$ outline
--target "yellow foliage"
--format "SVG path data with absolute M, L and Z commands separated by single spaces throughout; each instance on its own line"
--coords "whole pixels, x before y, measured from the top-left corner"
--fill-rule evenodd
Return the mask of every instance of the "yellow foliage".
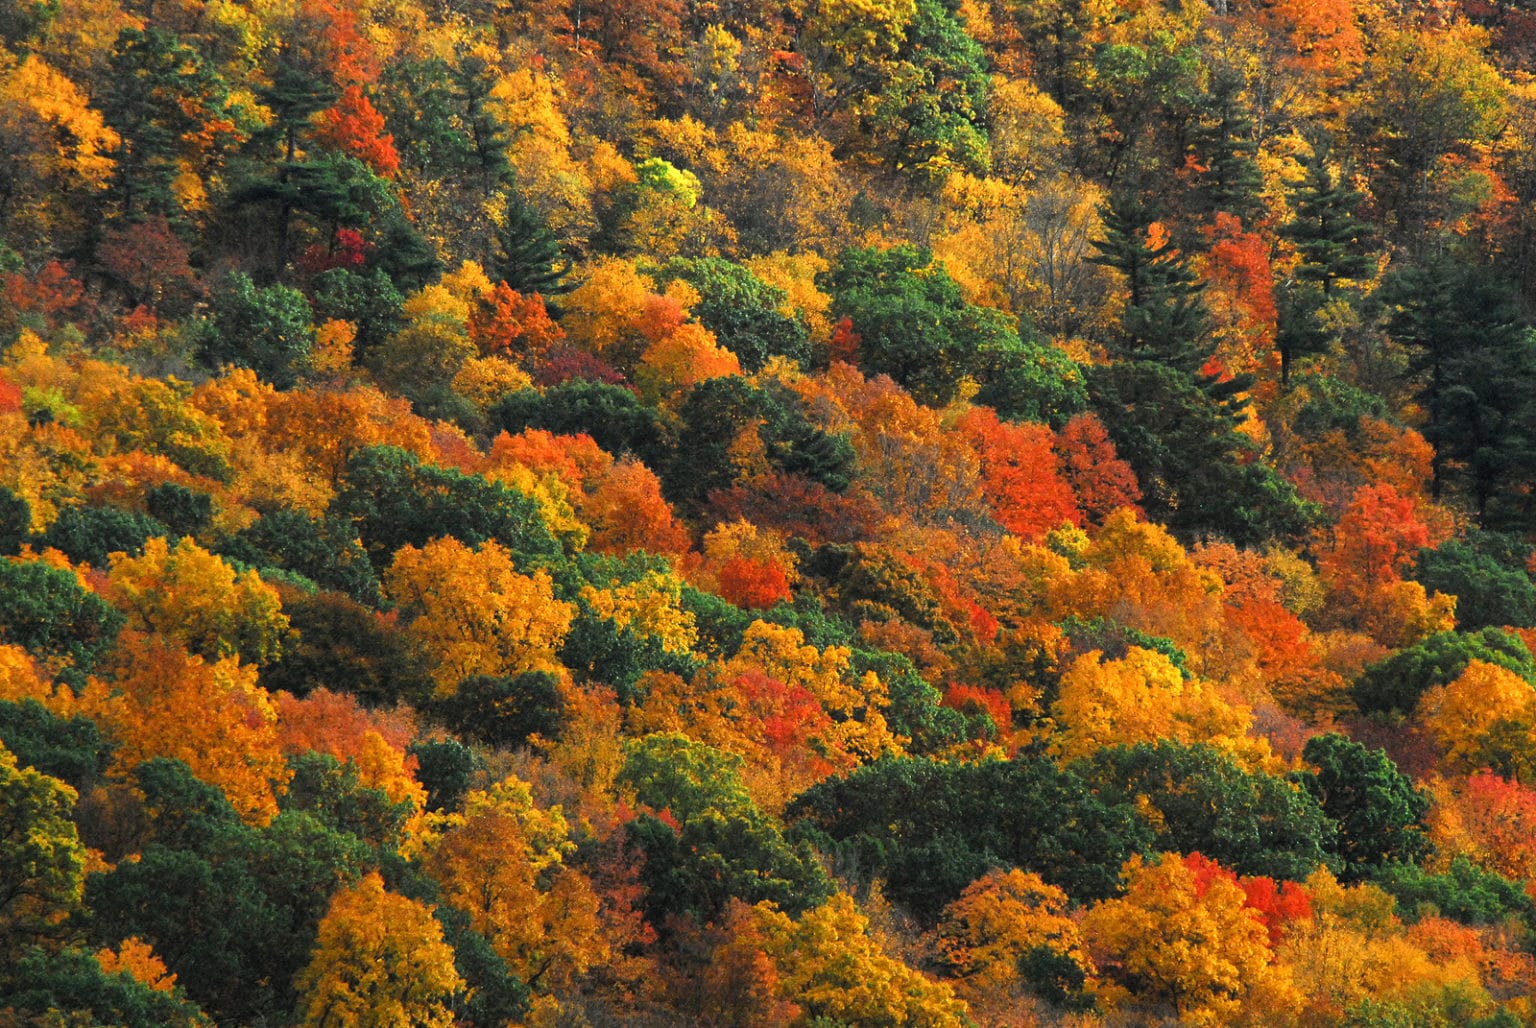
M 759 671 L 786 684 L 801 687 L 813 696 L 834 721 L 822 743 L 831 753 L 856 755 L 861 761 L 871 761 L 884 754 L 900 755 L 903 742 L 892 733 L 881 710 L 890 704 L 886 687 L 872 671 L 855 680 L 850 669 L 851 651 L 845 647 L 832 646 L 820 651 L 805 643 L 803 634 L 798 630 L 755 620 L 746 630 L 740 650 L 725 666 L 728 673 Z
M 765 902 L 755 908 L 764 939 L 764 949 L 778 968 L 780 997 L 802 1006 L 806 1019 L 821 1017 L 848 1024 L 885 1025 L 961 1026 L 968 1023 L 968 1011 L 947 983 L 933 982 L 888 954 L 870 931 L 869 922 L 846 893 L 839 893 L 824 905 L 805 914 L 797 923 Z
M 52 694 L 52 689 L 34 660 L 26 650 L 16 645 L 0 644 L 0 701 L 11 702 L 32 699 L 46 704 Z
M 1101 652 L 1093 651 L 1078 658 L 1062 677 L 1058 700 L 1051 707 L 1059 728 L 1052 738 L 1052 749 L 1064 762 L 1090 755 L 1103 747 L 1174 740 L 1184 743 L 1208 743 L 1250 764 L 1262 764 L 1271 757 L 1267 743 L 1247 736 L 1252 714 L 1246 707 L 1229 704 L 1209 684 L 1196 677 L 1187 679 L 1165 654 L 1132 645 L 1123 659 L 1103 661 Z
M 514 363 L 498 356 L 476 357 L 466 361 L 450 383 L 453 392 L 469 401 L 482 412 L 487 411 L 507 393 L 531 389 L 533 384 L 527 373 Z
M 255 569 L 238 573 L 219 557 L 201 548 L 191 538 L 180 538 L 173 550 L 163 537 L 148 539 L 142 556 L 133 559 L 121 553 L 113 555 L 104 597 L 128 616 L 128 627 L 179 641 L 191 651 L 211 660 L 234 656 L 257 664 L 275 660 L 291 627 L 276 590 L 262 581 Z
M 488 479 L 504 484 L 532 499 L 538 507 L 540 517 L 553 535 L 569 550 L 578 551 L 584 549 L 591 530 L 580 518 L 572 505 L 572 487 L 557 473 L 552 471 L 540 474 L 519 463 L 502 463 L 486 473 Z
M 948 905 L 938 928 L 939 948 L 943 959 L 972 986 L 983 991 L 1006 990 L 1019 982 L 1019 959 L 1042 947 L 1075 963 L 1089 980 L 1095 973 L 1094 965 L 1082 946 L 1077 923 L 1068 915 L 1067 896 L 1057 887 L 1047 884 L 1035 873 L 1012 869 L 993 871 L 971 883 L 954 902 Z
M 1425 727 L 1444 749 L 1444 762 L 1453 769 L 1470 772 L 1487 766 L 1506 776 L 1528 781 L 1536 765 L 1536 689 L 1513 671 L 1474 659 L 1459 677 L 1447 685 L 1431 689 L 1422 696 L 1418 708 Z
M 665 405 L 672 405 L 693 386 L 708 379 L 740 374 L 741 368 L 737 357 L 733 352 L 719 345 L 712 332 L 695 323 L 687 323 L 653 343 L 645 350 L 635 371 L 635 380 L 648 402 Z
M 567 986 L 575 976 L 613 956 L 600 922 L 600 899 L 585 876 L 564 864 L 575 848 L 559 806 L 541 810 L 534 805 L 528 785 L 512 776 L 486 792 L 474 791 L 467 797 L 465 813 L 438 818 L 441 833 L 427 842 L 422 866 L 441 885 L 444 901 L 469 914 L 471 926 L 485 935 L 495 950 L 524 981 L 541 990 Z
M 384 577 L 385 589 L 409 620 L 405 631 L 422 646 L 434 663 L 432 675 L 441 695 L 451 695 L 464 678 L 474 675 L 506 676 L 526 671 L 559 669 L 556 653 L 576 612 L 572 605 L 556 599 L 549 574 L 541 570 L 528 577 L 515 571 L 509 551 L 492 540 L 472 549 L 450 536 L 419 547 L 402 546 Z
M 379 872 L 371 872 L 358 883 L 336 893 L 319 925 L 314 953 L 294 984 L 300 994 L 301 1024 L 318 1028 L 368 1028 L 379 1025 L 410 1025 L 422 1028 L 448 1028 L 456 1023 L 449 1005 L 465 985 L 455 968 L 453 949 L 443 940 L 442 930 L 429 908 L 409 898 L 386 891 Z
M 1281 995 L 1289 988 L 1284 970 L 1271 964 L 1267 930 L 1235 881 L 1218 875 L 1210 878 L 1202 893 L 1193 872 L 1178 855 L 1164 853 L 1153 863 L 1135 855 L 1124 868 L 1125 892 L 1121 898 L 1104 901 L 1088 911 L 1081 930 L 1100 968 L 1110 968 L 1139 1001 L 1174 1005 L 1183 1024 L 1220 1025 L 1231 1023 L 1247 996 L 1260 991 Z
M 337 378 L 345 376 L 351 370 L 353 362 L 353 345 L 358 331 L 353 323 L 342 320 L 330 319 L 316 326 L 314 343 L 307 359 L 309 371 L 318 376 Z
M 581 597 L 601 617 L 612 622 L 620 629 L 632 629 L 637 635 L 656 639 L 667 652 L 682 654 L 690 652 L 698 640 L 694 613 L 682 609 L 681 582 L 675 575 L 649 570 L 637 581 L 601 589 L 589 585 L 582 588 Z

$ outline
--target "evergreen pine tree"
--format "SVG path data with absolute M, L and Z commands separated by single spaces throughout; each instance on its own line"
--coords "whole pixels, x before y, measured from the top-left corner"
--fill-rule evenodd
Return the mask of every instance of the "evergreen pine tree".
M 1220 211 L 1238 215 L 1246 224 L 1260 208 L 1259 194 L 1263 186 L 1263 178 L 1255 159 L 1258 148 L 1252 117 L 1242 103 L 1240 79 L 1228 69 L 1220 69 L 1213 77 L 1208 105 L 1215 115 L 1212 120 L 1197 127 L 1193 134 L 1193 148 L 1207 169 L 1202 179 L 1203 206 L 1205 213 Z
M 1093 241 L 1100 253 L 1092 261 L 1122 272 L 1126 276 L 1129 299 L 1122 320 L 1122 333 L 1114 355 L 1122 359 L 1156 361 L 1186 374 L 1197 375 L 1212 354 L 1207 338 L 1209 314 L 1200 295 L 1205 288 L 1165 235 L 1154 239 L 1153 220 L 1139 197 L 1127 191 L 1113 198 L 1103 217 L 1105 237 Z
M 1326 298 L 1332 298 L 1335 283 L 1342 279 L 1359 279 L 1369 274 L 1374 264 L 1367 250 L 1369 226 L 1354 214 L 1364 195 L 1342 183 L 1328 163 L 1326 148 L 1318 147 L 1306 165 L 1304 178 L 1292 188 L 1292 197 L 1296 212 L 1294 219 L 1280 230 L 1280 235 L 1295 245 L 1301 258 L 1296 274 L 1299 279 L 1320 284 Z
M 508 194 L 504 221 L 498 226 L 495 237 L 495 252 L 488 263 L 493 276 L 506 282 L 509 287 L 520 293 L 538 293 L 547 297 L 568 291 L 570 287 L 564 280 L 570 265 L 564 258 L 558 242 L 542 217 L 525 202 L 514 188 Z
M 1487 267 L 1471 266 L 1448 256 L 1426 267 L 1406 267 L 1390 276 L 1382 288 L 1391 315 L 1387 326 L 1394 340 L 1411 348 L 1410 367 L 1419 381 L 1418 398 L 1429 419 L 1424 434 L 1433 447 L 1433 491 L 1438 499 L 1448 485 L 1462 490 L 1482 527 L 1529 528 L 1536 516 L 1528 485 L 1536 476 L 1536 335 L 1521 310 L 1512 287 Z

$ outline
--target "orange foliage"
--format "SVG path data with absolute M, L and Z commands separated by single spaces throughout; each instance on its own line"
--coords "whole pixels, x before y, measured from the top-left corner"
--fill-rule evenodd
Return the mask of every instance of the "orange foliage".
M 222 789 L 245 820 L 263 824 L 278 812 L 273 790 L 282 788 L 290 776 L 278 743 L 275 712 L 269 696 L 257 683 L 255 669 L 228 658 L 210 662 L 153 638 L 128 632 L 119 640 L 111 684 L 92 679 L 78 699 L 78 711 L 96 720 L 117 744 L 113 768 L 124 774 L 149 758 L 168 757 L 183 760 L 198 777 Z
M 136 937 L 129 937 L 121 942 L 116 950 L 105 948 L 97 951 L 96 958 L 103 971 L 109 974 L 126 973 L 154 991 L 171 992 L 176 988 L 177 975 L 168 971 L 163 961 L 155 954 L 151 945 Z
M 981 462 L 981 485 L 996 521 L 1012 533 L 1032 542 L 1062 524 L 1082 525 L 1083 519 L 1067 482 L 1058 474 L 1053 434 L 1046 426 L 1030 423 L 1003 423 L 992 409 L 978 406 L 967 413 L 956 426 L 973 448 Z
M 527 356 L 537 362 L 543 360 L 551 350 L 565 339 L 565 332 L 550 317 L 543 298 L 537 293 L 525 295 L 513 290 L 504 282 L 499 282 L 471 316 L 469 323 L 470 336 L 482 355 Z
M 1078 507 L 1091 524 L 1102 524 L 1111 513 L 1123 507 L 1140 513 L 1137 504 L 1142 495 L 1133 471 L 1127 463 L 1121 460 L 1102 423 L 1090 412 L 1073 417 L 1058 433 L 1055 446 L 1061 474 L 1075 496 Z
M 315 136 L 318 142 L 359 159 L 384 178 L 392 178 L 398 170 L 399 158 L 394 146 L 392 135 L 384 131 L 385 121 L 358 86 L 349 84 L 343 91 L 336 104 L 316 116 L 317 126 Z
M 1431 837 L 1440 853 L 1465 855 L 1479 866 L 1518 881 L 1536 879 L 1536 790 L 1486 770 L 1481 770 L 1468 777 L 1460 788 L 1452 788 L 1443 783 L 1434 790 L 1435 801 L 1429 820 Z
M 1206 262 L 1206 277 L 1213 287 L 1206 295 L 1208 304 L 1220 320 L 1231 322 L 1243 338 L 1241 353 L 1226 349 L 1224 355 L 1229 366 L 1236 364 L 1238 370 L 1253 370 L 1260 359 L 1273 349 L 1278 314 L 1274 294 L 1274 279 L 1269 259 L 1269 244 L 1260 234 L 1245 230 L 1237 216 L 1219 211 L 1209 232 L 1211 243 Z
M 619 554 L 641 549 L 677 556 L 689 552 L 690 539 L 686 529 L 676 519 L 672 508 L 662 495 L 660 482 L 646 464 L 626 456 L 588 484 L 590 490 L 577 500 L 579 513 L 592 529 L 587 546 L 593 551 Z
M 789 600 L 792 595 L 787 577 L 783 568 L 771 560 L 736 554 L 728 558 L 716 573 L 718 578 L 720 595 L 733 604 L 746 609 L 766 609 L 781 601 Z
M 537 473 L 554 473 L 572 490 L 582 490 L 589 479 L 599 479 L 607 475 L 613 465 L 613 458 L 600 448 L 587 434 L 559 435 L 540 429 L 527 429 L 515 436 L 502 432 L 493 441 L 486 463 L 492 469 L 522 465 Z
M 1334 527 L 1329 545 L 1318 555 L 1318 567 L 1337 589 L 1359 594 L 1395 581 L 1430 539 L 1427 526 L 1418 518 L 1414 503 L 1389 484 L 1363 486 L 1357 490 L 1348 508 Z
M 382 790 L 395 803 L 410 799 L 421 809 L 426 795 L 414 778 L 416 759 L 405 752 L 416 733 L 414 719 L 408 710 L 389 712 L 365 710 L 352 696 L 320 688 L 301 699 L 280 691 L 273 700 L 278 713 L 278 742 L 284 754 L 293 755 L 316 751 L 356 765 L 362 785 Z

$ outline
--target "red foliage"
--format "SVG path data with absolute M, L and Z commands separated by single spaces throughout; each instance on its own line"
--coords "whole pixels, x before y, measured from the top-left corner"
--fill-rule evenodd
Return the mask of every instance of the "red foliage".
M 60 321 L 81 318 L 88 314 L 84 286 L 72 276 L 69 265 L 54 260 L 33 276 L 17 272 L 4 275 L 0 280 L 0 307 L 7 308 L 20 320 L 41 320 L 48 329 L 56 327 Z
M 1012 708 L 1006 697 L 997 690 L 961 683 L 951 683 L 946 688 L 941 701 L 943 706 L 970 715 L 982 714 L 988 717 L 996 730 L 996 736 L 999 741 L 1004 740 L 1012 730 Z
M 1312 913 L 1310 893 L 1298 883 L 1287 881 L 1278 883 L 1271 877 L 1258 876 L 1239 878 L 1238 883 L 1245 893 L 1247 905 L 1258 912 L 1268 931 L 1271 945 L 1276 944 L 1284 933 L 1286 926 L 1293 922 L 1310 920 Z
M 0 414 L 19 412 L 22 408 L 22 389 L 10 381 L 0 372 Z
M 372 247 L 357 230 L 339 227 L 327 248 L 316 244 L 306 249 L 297 262 L 299 270 L 310 277 L 336 268 L 358 269 L 363 266 Z
M 164 215 L 155 215 L 125 228 L 116 226 L 105 231 L 96 255 L 104 269 L 127 288 L 130 303 L 157 309 L 168 299 L 189 295 L 194 290 L 195 276 L 189 264 L 190 251 L 173 231 Z
M 1118 508 L 1126 507 L 1138 512 L 1141 492 L 1134 473 L 1129 464 L 1119 459 L 1113 442 L 1101 422 L 1090 412 L 1073 417 L 1057 434 L 1055 445 L 1061 475 L 1075 494 L 1077 505 L 1090 524 L 1099 525 Z
M 356 84 L 345 87 L 336 105 L 318 114 L 315 138 L 322 144 L 359 159 L 381 177 L 392 178 L 398 170 L 399 159 L 391 134 L 385 132 L 385 120 L 375 109 L 368 98 Z
M 1395 581 L 1421 548 L 1429 544 L 1429 529 L 1419 518 L 1412 500 L 1401 495 L 1390 484 L 1360 486 L 1334 530 L 1331 546 L 1318 556 L 1319 569 L 1336 585 L 1360 591 Z
M 1287 925 L 1295 921 L 1310 919 L 1312 915 L 1310 894 L 1301 885 L 1289 881 L 1278 883 L 1272 878 L 1261 876 L 1239 877 L 1229 869 L 1197 852 L 1184 856 L 1184 863 L 1192 873 L 1198 895 L 1203 895 L 1214 881 L 1223 879 L 1238 886 L 1244 893 L 1246 906 L 1255 911 L 1268 931 L 1271 945 L 1278 941 Z
M 834 326 L 830 343 L 830 356 L 833 361 L 838 361 L 857 366 L 861 336 L 854 329 L 850 316 L 844 316 Z
M 747 609 L 768 609 L 781 600 L 789 600 L 792 595 L 786 573 L 777 563 L 737 554 L 725 561 L 717 573 L 721 596 L 739 607 Z
M 514 436 L 502 431 L 493 441 L 489 456 L 491 466 L 505 466 L 512 463 L 520 464 L 536 472 L 554 472 L 573 490 L 581 490 L 589 479 L 602 475 L 612 466 L 612 458 L 587 434 L 559 435 L 540 429 L 528 429 Z
M 541 361 L 534 361 L 530 373 L 536 383 L 545 387 L 555 386 L 571 379 L 580 379 L 615 385 L 626 385 L 626 380 L 624 376 L 600 358 L 590 352 L 569 346 L 557 346 L 551 348 Z
M 761 727 L 757 734 L 778 757 L 799 762 L 815 751 L 808 744 L 808 740 L 831 726 L 831 720 L 812 693 L 803 686 L 792 686 L 759 671 L 750 671 L 737 676 L 731 683 L 731 690 L 754 713 Z M 810 757 L 814 772 L 819 776 L 830 773 L 833 769 L 829 763 L 816 757 Z
M 708 498 L 710 512 L 716 522 L 749 521 L 756 525 L 776 530 L 787 536 L 804 538 L 813 545 L 854 542 L 864 538 L 871 528 L 872 504 L 835 493 L 823 485 L 796 475 L 775 472 L 723 490 L 712 491 Z
M 315 51 L 314 58 L 328 70 L 337 83 L 355 85 L 376 81 L 381 69 L 380 57 L 375 47 L 358 27 L 357 5 L 340 0 L 304 0 L 300 17 L 303 29 L 297 34 Z
M 1230 296 L 1241 314 L 1241 327 L 1254 334 L 1255 341 L 1267 348 L 1273 343 L 1278 314 L 1274 296 L 1274 280 L 1269 258 L 1269 246 L 1261 235 L 1245 230 L 1236 215 L 1218 212 L 1208 233 L 1213 241 L 1209 251 L 1208 277 L 1219 289 Z

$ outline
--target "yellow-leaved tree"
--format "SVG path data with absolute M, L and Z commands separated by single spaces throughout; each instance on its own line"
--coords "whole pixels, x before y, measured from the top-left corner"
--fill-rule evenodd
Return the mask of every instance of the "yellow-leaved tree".
M 301 1023 L 309 1028 L 364 1028 L 387 1025 L 410 1025 L 419 1028 L 448 1028 L 455 1023 L 448 1003 L 464 984 L 456 970 L 453 950 L 443 939 L 442 930 L 427 907 L 407 897 L 388 892 L 378 872 L 371 872 L 354 886 L 337 891 L 319 925 L 316 946 L 309 964 L 295 982 L 300 995 Z
M 1051 708 L 1060 728 L 1053 738 L 1053 749 L 1064 761 L 1087 756 L 1105 746 L 1153 743 L 1166 739 L 1189 743 L 1209 743 L 1247 761 L 1261 762 L 1270 756 L 1266 743 L 1246 736 L 1252 717 L 1247 707 L 1226 703 L 1210 684 L 1193 675 L 1188 677 L 1163 653 L 1131 645 L 1121 660 L 1103 660 L 1099 650 L 1080 656 L 1063 675 L 1058 699 Z
M 555 597 L 550 576 L 542 570 L 526 576 L 516 571 L 509 551 L 492 540 L 472 548 L 449 536 L 417 546 L 402 546 L 384 577 L 384 586 L 407 622 L 406 631 L 433 660 L 432 675 L 441 694 L 451 694 L 470 675 L 504 676 L 532 670 L 558 670 L 557 651 L 575 614 L 575 607 Z
M 1184 1025 L 1228 1025 L 1251 998 L 1271 1003 L 1293 992 L 1287 975 L 1273 964 L 1267 930 L 1257 911 L 1247 903 L 1244 891 L 1230 875 L 1199 875 L 1179 854 L 1166 853 L 1151 861 L 1135 856 L 1124 867 L 1125 892 L 1121 897 L 1102 902 L 1087 912 L 1081 928 L 1090 952 L 1102 973 L 1120 987 L 1104 990 L 1112 1001 L 1117 995 L 1149 1011 L 1170 1007 Z
M 878 939 L 870 931 L 869 922 L 846 893 L 841 893 L 796 921 L 764 902 L 756 907 L 764 939 L 764 950 L 777 967 L 779 998 L 799 1004 L 808 1020 L 823 1018 L 831 1022 L 864 1025 L 890 1025 L 959 1026 L 968 1023 L 968 1010 L 948 984 L 932 981 L 885 952 Z
M 1536 768 L 1536 688 L 1511 670 L 1473 659 L 1460 676 L 1448 684 L 1428 690 L 1421 699 L 1418 708 L 1425 726 L 1444 749 L 1444 763 L 1453 770 L 1464 772 L 1487 768 L 1507 777 L 1529 783 Z
M 233 656 L 247 662 L 264 663 L 277 658 L 290 625 L 276 590 L 262 581 L 254 569 L 237 573 L 232 566 L 185 537 L 172 546 L 163 538 L 148 539 L 141 557 L 113 556 L 104 597 L 128 616 L 127 627 L 176 640 L 192 652 L 211 661 Z
M 1050 965 L 1051 976 L 1064 991 L 1082 992 L 1096 971 L 1082 944 L 1077 923 L 1069 916 L 1065 892 L 1043 881 L 1037 873 L 996 869 L 968 885 L 958 898 L 946 907 L 938 929 L 940 953 L 966 984 L 984 992 L 1007 990 L 1021 984 L 1021 972 L 1029 960 Z
M 544 991 L 568 986 L 574 978 L 613 955 L 600 915 L 601 900 L 585 875 L 565 863 L 576 850 L 560 807 L 535 807 L 528 784 L 511 776 L 486 791 L 472 791 L 467 795 L 464 814 L 442 815 L 422 843 L 422 868 L 440 884 L 443 901 L 469 914 L 471 926 L 483 934 L 513 972 L 533 989 Z

